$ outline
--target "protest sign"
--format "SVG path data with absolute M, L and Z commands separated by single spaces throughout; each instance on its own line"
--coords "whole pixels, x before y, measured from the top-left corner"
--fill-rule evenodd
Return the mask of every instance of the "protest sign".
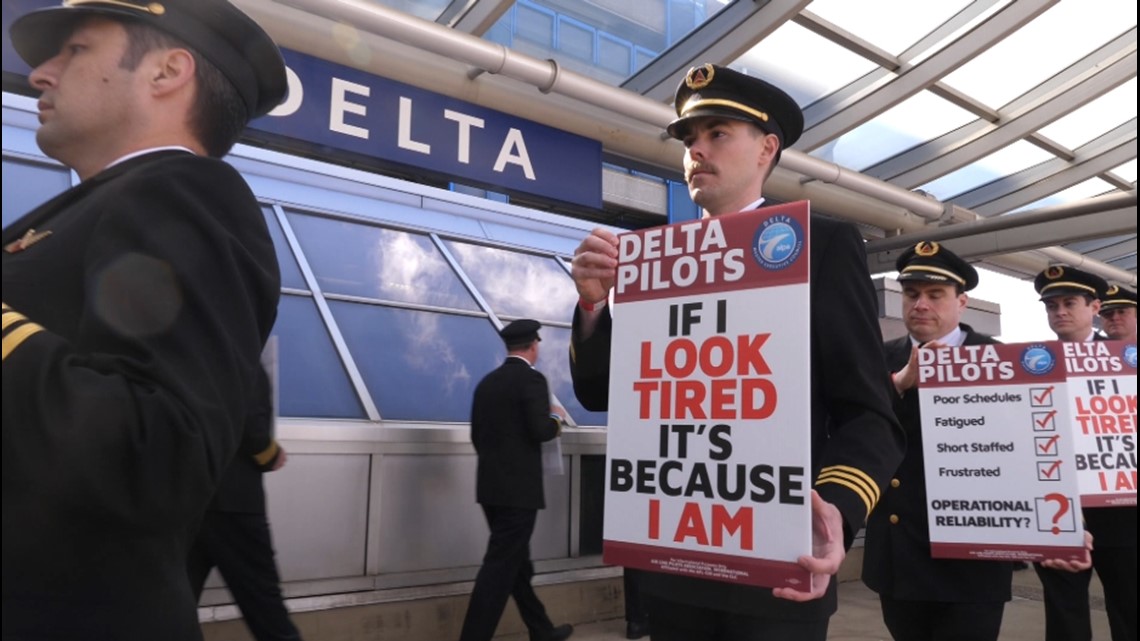
M 1069 406 L 1073 421 L 1075 460 L 1082 507 L 1136 506 L 1136 460 L 1136 345 L 1118 341 L 1093 341 L 1082 343 L 1064 343 L 1064 356 L 1068 377 Z
M 798 557 L 811 554 L 810 399 L 808 314 L 809 231 L 807 202 L 801 202 L 619 235 L 619 259 L 614 294 L 603 560 L 612 564 L 736 583 L 805 588 L 811 577 L 795 563 Z
M 919 350 L 919 387 L 928 517 L 932 557 L 947 558 L 1038 561 L 1047 558 L 1084 559 L 1084 544 L 1066 386 L 1066 371 L 1060 342 L 950 347 Z

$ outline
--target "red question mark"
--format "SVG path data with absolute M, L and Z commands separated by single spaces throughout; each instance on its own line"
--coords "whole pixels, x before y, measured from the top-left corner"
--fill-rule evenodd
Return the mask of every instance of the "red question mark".
M 1054 535 L 1059 534 L 1061 530 L 1057 525 L 1061 517 L 1069 511 L 1069 501 L 1065 495 L 1058 493 L 1051 493 L 1044 496 L 1044 500 L 1057 502 L 1059 506 L 1057 513 L 1052 518 L 1053 526 L 1051 531 Z

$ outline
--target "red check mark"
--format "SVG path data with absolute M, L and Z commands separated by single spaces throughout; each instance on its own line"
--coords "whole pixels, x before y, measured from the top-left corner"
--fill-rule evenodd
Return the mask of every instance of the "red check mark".
M 1041 428 L 1045 428 L 1054 418 L 1058 410 L 1051 410 L 1043 415 L 1040 419 L 1034 419 L 1035 423 Z
M 1056 474 L 1056 480 L 1060 479 L 1059 470 L 1062 461 L 1057 460 L 1046 466 L 1039 463 L 1038 471 L 1040 480 L 1054 480 L 1054 474 Z
M 1037 439 L 1036 445 L 1038 454 L 1041 455 L 1057 455 L 1056 444 L 1059 438 L 1059 435 L 1055 435 L 1046 439 L 1044 437 Z
M 1049 400 L 1055 386 L 1049 386 L 1049 387 L 1042 389 L 1040 395 L 1035 394 L 1031 394 L 1033 402 L 1039 405 L 1046 404 Z

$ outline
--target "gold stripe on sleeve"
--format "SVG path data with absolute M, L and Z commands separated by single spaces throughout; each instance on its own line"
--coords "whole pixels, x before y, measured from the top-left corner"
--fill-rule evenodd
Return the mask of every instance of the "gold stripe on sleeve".
M 29 322 L 18 327 L 3 337 L 2 346 L 2 360 L 6 360 L 10 354 L 24 342 L 29 337 L 36 333 L 43 331 L 43 328 L 37 324 Z
M 25 316 L 13 310 L 7 309 L 3 312 L 2 321 L 2 329 L 6 330 L 11 326 L 16 323 L 27 320 Z
M 817 486 L 826 483 L 835 483 L 851 489 L 865 502 L 868 516 L 880 499 L 880 493 L 878 487 L 870 477 L 860 470 L 849 466 L 832 466 L 822 469 L 816 482 Z
M 274 439 L 266 449 L 254 456 L 255 462 L 260 466 L 265 466 L 276 456 L 279 449 L 278 444 Z

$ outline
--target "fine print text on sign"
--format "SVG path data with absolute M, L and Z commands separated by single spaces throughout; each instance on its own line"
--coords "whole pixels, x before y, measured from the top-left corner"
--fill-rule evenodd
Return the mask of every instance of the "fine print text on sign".
M 1083 559 L 1084 549 L 1070 419 L 1066 398 L 1066 373 L 1060 342 L 1030 344 L 974 345 L 919 350 L 920 406 L 932 556 L 943 558 L 1038 561 L 1046 558 Z
M 619 260 L 614 299 L 603 560 L 612 564 L 736 583 L 805 588 L 811 577 L 794 562 L 810 552 L 810 402 L 808 314 L 808 205 L 801 202 L 620 235 Z

